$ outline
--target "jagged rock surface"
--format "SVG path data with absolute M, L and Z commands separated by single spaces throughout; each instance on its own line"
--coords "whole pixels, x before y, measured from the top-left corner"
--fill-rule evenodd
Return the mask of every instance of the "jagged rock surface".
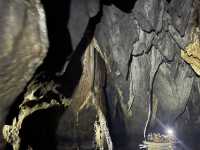
M 178 134 L 177 135 L 187 143 L 184 138 L 193 132 L 193 128 L 185 125 L 191 121 L 180 116 L 190 115 L 191 105 L 188 106 L 189 101 L 198 101 L 197 96 L 195 100 L 191 100 L 191 96 L 193 87 L 199 79 L 195 74 L 191 67 L 181 58 L 181 50 L 184 50 L 188 44 L 192 42 L 192 32 L 196 25 L 195 18 L 199 18 L 197 1 L 188 0 L 178 1 L 174 0 L 170 1 L 146 0 L 140 0 L 136 2 L 131 13 L 125 13 L 114 5 L 104 6 L 103 11 L 104 13 L 101 22 L 98 24 L 95 35 L 105 56 L 106 62 L 110 62 L 106 65 L 111 71 L 107 73 L 108 78 L 106 92 L 108 96 L 108 100 L 111 120 L 111 133 L 113 133 L 114 141 L 116 149 L 120 149 L 120 144 L 122 149 L 129 149 L 136 148 L 142 138 L 144 129 L 148 115 L 148 110 L 149 100 L 152 96 L 153 106 L 153 115 L 149 132 L 158 131 L 163 132 L 163 128 L 161 124 L 173 126 Z M 191 132 L 180 133 L 185 129 L 191 130 Z M 178 128 L 182 121 L 187 123 Z M 123 134 L 126 140 L 120 140 Z M 193 147 L 198 147 L 198 143 L 194 143 Z M 120 127 L 122 130 L 118 130 Z
M 195 44 L 193 37 L 193 31 L 199 29 L 200 8 L 200 4 L 198 0 L 139 0 L 123 2 L 123 5 L 119 5 L 121 1 L 109 1 L 89 0 L 85 1 L 79 0 L 73 0 L 68 3 L 69 6 L 65 23 L 71 46 L 74 52 L 70 61 L 57 67 L 63 67 L 63 74 L 56 78 L 60 86 L 61 82 L 64 87 L 58 95 L 62 94 L 71 100 L 71 105 L 50 119 L 51 124 L 49 128 L 45 129 L 48 122 L 42 126 L 38 122 L 36 127 L 30 125 L 37 121 L 42 121 L 47 116 L 51 116 L 57 109 L 46 110 L 50 114 L 41 111 L 29 116 L 22 127 L 22 131 L 28 139 L 29 144 L 36 149 L 45 149 L 41 146 L 49 145 L 47 141 L 39 143 L 42 138 L 32 139 L 35 135 L 39 137 L 38 133 L 31 133 L 32 129 L 37 129 L 42 132 L 47 133 L 51 130 L 50 138 L 56 138 L 51 141 L 52 148 L 60 150 L 77 148 L 84 149 L 93 149 L 97 146 L 93 142 L 99 138 L 100 143 L 99 148 L 108 149 L 109 146 L 103 146 L 106 140 L 105 135 L 97 136 L 102 130 L 101 126 L 96 122 L 102 111 L 104 123 L 107 125 L 106 129 L 110 134 L 113 143 L 114 149 L 121 150 L 128 150 L 137 149 L 143 139 L 144 129 L 148 132 L 164 132 L 163 125 L 168 125 L 174 127 L 177 137 L 185 144 L 179 146 L 181 150 L 186 148 L 195 149 L 200 149 L 199 141 L 195 140 L 199 138 L 200 116 L 199 111 L 200 79 L 198 75 L 198 71 L 194 67 L 194 59 L 198 59 L 196 53 L 197 49 L 193 45 L 197 45 L 198 49 L 200 44 Z M 87 33 L 94 32 L 87 28 L 98 14 L 102 15 L 100 21 L 92 24 L 96 27 L 93 37 L 95 37 L 97 41 L 95 49 L 98 54 L 95 58 L 97 65 L 97 70 L 95 70 L 90 54 L 84 51 L 90 43 Z M 31 41 L 29 38 L 30 31 L 37 31 L 34 28 L 38 22 L 37 14 L 35 17 L 36 21 L 30 26 L 29 35 L 25 34 L 26 28 L 23 30 L 27 41 L 25 45 L 20 45 L 21 38 L 17 39 L 16 53 L 22 51 L 25 56 L 29 54 L 27 48 L 20 49 Z M 11 53 L 6 52 L 6 59 L 0 58 L 2 66 L 10 60 L 14 61 L 23 60 L 24 56 L 13 60 Z M 15 91 L 6 91 L 2 89 L 4 95 L 16 97 Z M 44 56 L 30 55 L 31 59 L 27 57 L 33 63 L 35 58 L 41 58 Z M 152 117 L 149 117 L 149 106 L 152 101 Z M 15 31 L 10 35 L 6 35 L 2 34 L 1 41 L 7 36 L 14 37 Z M 23 21 L 23 17 L 15 16 L 19 24 Z M 12 27 L 3 25 L 7 28 L 1 28 L 3 33 Z M 28 60 L 16 64 L 21 64 L 24 70 L 26 66 L 22 63 L 27 63 Z M 19 6 L 24 8 L 19 10 L 26 10 L 26 5 Z M 37 39 L 36 43 L 46 44 Z M 199 33 L 197 32 L 195 37 L 199 40 Z M 10 89 L 16 90 L 17 94 L 18 87 Z M 92 90 L 92 84 L 97 86 Z M 6 44 L 1 47 L 9 46 L 11 44 Z M 6 101 L 7 97 L 0 97 Z M 33 37 L 37 34 L 39 32 L 34 32 Z M 16 87 L 21 84 L 16 82 Z M 55 123 L 52 118 L 57 118 Z M 61 51 L 55 51 L 55 53 L 61 53 Z M 20 75 L 18 79 L 24 79 Z M 14 77 L 12 85 L 15 85 Z M 63 97 L 57 99 L 63 101 Z M 96 103 L 95 100 L 103 100 Z M 93 127 L 97 127 L 95 133 Z M 3 14 L 2 20 L 6 18 Z M 182 55 L 187 53 L 187 57 Z M 18 7 L 19 1 L 15 7 Z M 28 11 L 23 14 L 29 14 Z M 31 68 L 32 71 L 36 68 Z M 19 68 L 17 71 L 21 72 Z
M 0 19 L 0 49 L 1 53 L 0 60 L 0 71 L 1 69 L 0 78 L 0 115 L 0 128 L 1 130 L 9 111 L 11 106 L 14 102 L 17 97 L 24 89 L 26 85 L 32 77 L 34 73 L 38 66 L 42 63 L 43 59 L 46 55 L 48 44 L 46 32 L 45 17 L 42 6 L 39 1 L 22 1 L 24 0 L 16 1 L 12 1 L 2 0 L 0 3 L 1 10 Z M 2 149 L 2 136 L 0 136 L 0 149 Z

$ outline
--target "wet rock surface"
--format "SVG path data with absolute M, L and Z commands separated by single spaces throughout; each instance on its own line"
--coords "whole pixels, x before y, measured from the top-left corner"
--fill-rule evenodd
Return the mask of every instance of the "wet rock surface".
M 136 148 L 143 135 L 143 131 L 147 122 L 148 112 L 149 100 L 153 101 L 152 108 L 153 115 L 148 132 L 164 132 L 162 124 L 166 125 L 173 126 L 177 132 L 186 130 L 194 130 L 187 125 L 183 125 L 179 128 L 180 122 L 186 121 L 180 116 L 184 116 L 188 109 L 188 101 L 191 101 L 191 91 L 196 81 L 194 78 L 200 79 L 195 74 L 191 67 L 182 59 L 180 54 L 192 40 L 191 36 L 195 21 L 195 2 L 189 0 L 179 2 L 177 1 L 159 1 L 154 0 L 150 1 L 137 1 L 131 13 L 127 14 L 123 14 L 123 10 L 120 10 L 112 5 L 104 7 L 103 12 L 108 12 L 103 15 L 101 22 L 97 26 L 96 34 L 95 35 L 103 52 L 104 52 L 109 63 L 108 67 L 114 71 L 107 72 L 108 80 L 108 85 L 106 90 L 108 97 L 111 120 L 111 133 L 113 133 L 113 142 L 118 146 L 121 141 L 125 146 L 120 149 L 129 149 Z M 129 18 L 124 23 L 128 29 L 124 29 L 119 23 L 123 18 Z M 124 48 L 124 42 L 119 38 L 126 39 L 133 44 Z M 128 79 L 123 76 L 124 72 L 128 66 Z M 188 136 L 187 132 L 180 134 L 180 139 Z M 121 57 L 126 52 L 126 59 L 123 61 Z M 121 135 L 127 138 L 125 141 L 121 140 Z M 125 35 L 125 32 L 131 29 L 130 34 Z M 113 76 L 117 69 L 119 76 Z M 117 30 L 117 28 L 122 28 L 125 30 Z M 199 145 L 193 143 L 195 148 Z M 118 53 L 121 55 L 115 55 L 112 53 Z M 122 128 L 121 132 L 116 129 Z M 134 23 L 129 24 L 130 21 Z M 177 119 L 181 120 L 179 123 Z
M 45 56 L 47 52 L 48 42 L 46 33 L 45 16 L 43 9 L 39 1 L 6 1 L 2 0 L 0 3 L 1 7 L 1 13 L 0 18 L 1 22 L 0 37 L 0 49 L 1 53 L 0 60 L 0 68 L 1 72 L 0 79 L 0 95 L 1 99 L 0 114 L 0 125 L 2 131 L 2 126 L 5 122 L 7 116 L 10 110 L 11 105 L 12 105 L 17 97 L 24 89 L 26 85 L 32 77 L 34 73 L 38 66 L 42 63 Z M 2 147 L 2 138 L 0 135 L 0 147 Z
M 0 60 L 0 99 L 0 128 L 4 128 L 4 139 L 13 146 L 14 150 L 21 149 L 30 149 L 39 150 L 44 148 L 63 150 L 79 149 L 83 150 L 102 149 L 130 150 L 137 149 L 147 133 L 152 132 L 159 132 L 164 133 L 167 126 L 173 127 L 178 138 L 185 145 L 179 145 L 179 149 L 200 149 L 198 141 L 200 122 L 199 96 L 200 92 L 199 61 L 198 53 L 200 37 L 199 32 L 199 0 L 139 0 L 123 2 L 119 1 L 79 0 L 63 1 L 54 6 L 52 2 L 42 1 L 42 5 L 38 0 L 22 1 L 1 1 L 0 3 L 1 10 L 0 21 L 0 49 L 1 53 Z M 54 8 L 61 9 L 56 13 L 52 12 Z M 21 95 L 16 103 L 16 98 L 22 91 Z M 36 71 L 41 64 L 40 69 Z

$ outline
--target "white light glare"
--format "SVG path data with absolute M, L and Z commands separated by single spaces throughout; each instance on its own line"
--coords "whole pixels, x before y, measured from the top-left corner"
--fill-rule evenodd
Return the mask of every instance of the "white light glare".
M 174 134 L 174 133 L 173 129 L 169 128 L 168 129 L 167 127 L 166 132 L 169 136 L 173 136 Z

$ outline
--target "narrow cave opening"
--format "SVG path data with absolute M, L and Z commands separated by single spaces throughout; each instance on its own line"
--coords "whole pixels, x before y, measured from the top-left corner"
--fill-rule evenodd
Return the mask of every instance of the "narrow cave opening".
M 61 0 L 59 3 L 54 3 L 51 1 L 41 0 L 43 6 L 45 11 L 49 43 L 48 53 L 43 63 L 36 71 L 30 82 L 26 86 L 23 93 L 22 93 L 17 97 L 7 118 L 6 123 L 8 124 L 12 124 L 13 118 L 19 115 L 19 106 L 22 102 L 25 94 L 27 90 L 27 86 L 34 80 L 40 83 L 44 83 L 53 80 L 59 85 L 57 89 L 61 94 L 68 98 L 72 96 L 73 92 L 79 81 L 82 73 L 82 67 L 81 59 L 87 47 L 91 41 L 94 35 L 96 24 L 99 23 L 100 19 L 102 15 L 102 10 L 95 16 L 89 19 L 89 21 L 80 42 L 75 50 L 72 49 L 72 45 L 69 32 L 67 28 L 69 13 L 70 1 Z M 35 112 L 31 115 L 27 117 L 24 121 L 20 130 L 20 135 L 22 143 L 20 150 L 27 150 L 29 146 L 37 150 L 42 150 L 47 149 L 52 150 L 56 150 L 56 133 L 57 125 L 59 118 L 66 109 L 63 107 L 55 107 L 45 110 L 40 110 Z M 65 72 L 61 76 L 57 76 L 56 73 L 61 72 L 66 62 L 68 63 Z M 12 150 L 12 146 L 8 143 L 5 148 L 8 150 Z M 41 93 L 37 91 L 33 94 L 37 97 L 39 97 Z
M 24 99 L 24 95 L 27 89 L 27 87 L 33 80 L 37 80 L 42 83 L 56 78 L 55 77 L 56 72 L 60 72 L 61 71 L 63 66 L 72 52 L 72 49 L 70 36 L 67 27 L 69 16 L 69 14 L 70 0 L 66 1 L 65 0 L 61 0 L 57 3 L 56 3 L 52 1 L 41 0 L 42 5 L 44 9 L 46 17 L 46 21 L 48 40 L 49 44 L 47 56 L 45 58 L 43 62 L 36 71 L 32 78 L 27 84 L 22 93 L 20 93 L 18 97 L 17 97 L 12 105 L 9 113 L 6 119 L 6 124 L 11 124 L 12 121 L 14 117 L 18 115 L 19 109 L 18 107 L 23 100 Z M 79 70 L 76 71 L 79 72 Z
M 127 0 L 125 4 L 123 0 L 112 0 L 112 4 L 113 4 L 121 10 L 127 13 L 131 13 L 132 10 L 136 2 L 136 0 Z
M 64 111 L 65 110 L 64 107 L 60 106 L 56 106 L 45 110 L 40 110 L 27 117 L 24 121 L 22 125 L 22 128 L 20 134 L 22 142 L 22 144 L 20 148 L 20 150 L 26 150 L 29 148 L 27 147 L 32 147 L 33 149 L 40 150 L 48 149 L 49 150 L 56 150 L 56 131 L 59 119 L 61 115 Z
M 44 70 L 49 73 L 51 74 L 55 74 L 57 72 L 61 71 L 63 66 L 66 62 L 67 58 L 69 57 L 73 50 L 72 51 L 72 46 L 71 39 L 67 26 L 69 18 L 69 14 L 70 6 L 71 1 L 59 0 L 61 1 L 54 3 L 56 2 L 51 1 L 41 0 L 46 16 L 46 22 L 48 35 L 49 45 L 48 52 L 46 57 L 43 63 L 40 67 L 39 71 Z

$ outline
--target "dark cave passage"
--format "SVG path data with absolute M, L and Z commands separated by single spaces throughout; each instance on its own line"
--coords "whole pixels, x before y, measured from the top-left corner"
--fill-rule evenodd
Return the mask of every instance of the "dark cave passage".
M 24 121 L 20 134 L 22 141 L 23 145 L 22 143 L 20 150 L 26 150 L 30 145 L 33 149 L 42 150 L 46 149 L 51 150 L 56 150 L 56 145 L 57 145 L 55 132 L 56 132 L 58 122 L 61 115 L 64 111 L 65 110 L 64 107 L 52 107 L 52 108 L 45 110 L 38 111 L 26 118 Z
M 198 150 L 200 146 L 197 140 L 200 136 L 199 130 L 200 126 L 200 103 L 199 99 L 200 91 L 200 21 L 199 0 L 129 0 L 125 1 L 119 0 L 64 0 L 56 1 L 41 0 L 41 7 L 36 3 L 11 2 L 7 4 L 6 0 L 1 0 L 0 5 L 5 6 L 0 15 L 0 50 L 2 54 L 0 58 L 0 100 L 0 129 L 4 132 L 0 136 L 0 149 L 12 150 L 18 139 L 20 139 L 17 150 L 72 150 L 76 149 L 83 150 L 103 149 L 107 150 L 135 150 L 142 144 L 150 149 L 151 144 L 168 144 L 174 146 L 172 150 Z M 47 27 L 48 48 L 39 39 L 44 36 L 39 31 L 41 22 Z M 44 9 L 46 20 L 41 21 L 38 10 Z M 29 113 L 20 124 L 20 117 Z M 4 136 L 6 148 L 1 140 Z M 108 145 L 110 139 L 113 146 Z M 14 29 L 12 23 L 16 24 Z
M 46 17 L 47 29 L 48 33 L 49 45 L 48 53 L 41 67 L 41 69 L 46 71 L 50 73 L 60 72 L 61 71 L 63 66 L 66 62 L 68 57 L 69 57 L 73 50 L 72 48 L 71 39 L 67 26 L 69 18 L 70 0 L 66 1 L 65 0 L 61 0 L 57 3 L 56 3 L 52 1 L 41 0 L 42 3 L 45 11 Z

